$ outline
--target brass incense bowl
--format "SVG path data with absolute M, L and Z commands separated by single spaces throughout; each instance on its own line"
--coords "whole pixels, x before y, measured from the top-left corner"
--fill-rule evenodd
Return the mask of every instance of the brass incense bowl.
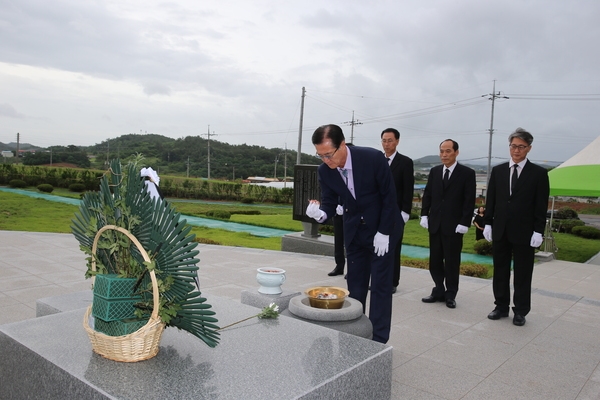
M 305 293 L 309 300 L 310 306 L 315 308 L 330 309 L 338 309 L 342 308 L 346 298 L 349 294 L 348 290 L 338 287 L 319 286 L 307 289 Z

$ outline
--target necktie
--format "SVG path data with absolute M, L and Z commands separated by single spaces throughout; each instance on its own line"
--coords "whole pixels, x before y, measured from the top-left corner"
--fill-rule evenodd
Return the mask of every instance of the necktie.
M 390 163 L 391 159 L 388 157 L 386 157 L 388 164 L 388 165 L 392 165 Z
M 513 167 L 514 167 L 512 175 L 511 184 L 511 195 L 514 191 L 518 178 L 518 164 L 514 164 Z
M 348 185 L 348 171 L 345 169 L 341 169 L 342 175 L 344 176 L 346 185 Z
M 443 179 L 443 185 L 445 189 L 448 185 L 449 181 L 449 169 L 447 168 L 446 167 Z

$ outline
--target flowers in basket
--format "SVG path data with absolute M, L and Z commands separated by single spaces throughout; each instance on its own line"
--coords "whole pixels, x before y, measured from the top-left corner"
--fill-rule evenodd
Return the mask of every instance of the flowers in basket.
M 101 177 L 99 192 L 89 192 L 84 195 L 78 211 L 72 221 L 72 232 L 80 244 L 80 248 L 87 256 L 86 277 L 132 278 L 133 282 L 128 290 L 136 299 L 133 304 L 135 320 L 146 320 L 156 314 L 167 327 L 173 326 L 187 331 L 204 341 L 210 347 L 217 346 L 219 339 L 217 320 L 211 307 L 201 295 L 197 281 L 198 264 L 195 236 L 190 233 L 191 229 L 169 203 L 156 196 L 151 196 L 140 173 L 141 155 L 137 155 L 123 168 L 119 160 L 112 160 L 108 171 Z M 95 289 L 100 284 L 96 278 Z M 153 294 L 158 292 L 158 300 Z

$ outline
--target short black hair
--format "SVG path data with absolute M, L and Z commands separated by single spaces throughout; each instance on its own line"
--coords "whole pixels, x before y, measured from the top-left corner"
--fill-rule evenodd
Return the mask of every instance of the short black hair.
M 314 132 L 312 136 L 312 141 L 313 145 L 317 145 L 322 143 L 325 139 L 329 139 L 332 143 L 335 148 L 339 148 L 341 144 L 345 139 L 342 129 L 338 125 L 332 124 L 324 125 L 317 128 Z
M 382 138 L 385 133 L 390 132 L 394 134 L 396 140 L 399 140 L 400 136 L 400 135 L 399 131 L 394 128 L 387 128 L 383 130 L 380 136 Z
M 442 144 L 447 141 L 451 141 L 453 144 L 453 149 L 454 151 L 458 151 L 459 147 L 459 144 L 455 141 L 451 139 L 446 139 L 442 141 L 439 146 L 441 147 L 441 143 Z

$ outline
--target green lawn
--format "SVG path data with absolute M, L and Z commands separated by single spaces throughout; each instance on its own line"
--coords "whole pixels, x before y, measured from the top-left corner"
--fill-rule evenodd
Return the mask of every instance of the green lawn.
M 78 207 L 0 191 L 0 230 L 71 233 L 70 224 Z M 292 210 L 290 206 L 268 205 L 225 204 L 202 202 L 178 202 L 171 202 L 179 213 L 205 217 L 206 212 L 212 210 L 224 210 L 232 212 L 231 221 L 292 231 L 302 231 L 302 224 L 292 219 Z M 236 233 L 224 230 L 194 227 L 192 231 L 202 242 L 233 246 L 280 250 L 281 246 L 281 238 L 262 238 L 243 233 Z M 569 234 L 555 234 L 555 239 L 558 250 L 557 257 L 561 260 L 579 262 L 585 262 L 600 251 L 600 240 L 585 239 Z M 419 220 L 409 220 L 406 226 L 403 243 L 416 246 L 428 247 L 428 232 L 419 225 Z M 474 253 L 473 248 L 475 240 L 473 227 L 464 238 L 463 252 Z M 71 193 L 65 190 L 56 190 L 58 195 L 78 198 L 79 194 Z M 260 215 L 235 214 L 236 209 L 243 213 L 252 210 L 260 210 Z

